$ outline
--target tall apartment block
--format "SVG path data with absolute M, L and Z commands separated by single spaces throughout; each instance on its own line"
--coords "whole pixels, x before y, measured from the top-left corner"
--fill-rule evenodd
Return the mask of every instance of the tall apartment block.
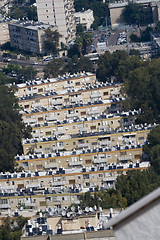
M 65 43 L 65 44 L 69 42 L 75 38 L 76 27 L 75 23 L 74 12 L 73 0 L 45 0 L 47 1 L 41 0 L 36 0 L 37 6 L 38 21 L 49 24 L 53 25 L 57 25 L 59 33 L 62 35 L 61 42 Z

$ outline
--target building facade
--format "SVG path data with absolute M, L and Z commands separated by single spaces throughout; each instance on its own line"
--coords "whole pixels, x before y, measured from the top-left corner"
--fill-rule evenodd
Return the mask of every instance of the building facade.
M 23 22 L 15 20 L 14 20 L 9 23 L 9 28 L 10 42 L 12 47 L 29 52 L 38 53 L 36 54 L 41 54 L 45 53 L 45 49 L 43 44 L 44 42 L 45 29 L 50 28 L 54 31 L 57 30 L 57 27 L 47 24 L 28 22 Z
M 75 16 L 76 25 L 79 25 L 80 24 L 87 30 L 90 28 L 94 21 L 93 10 L 89 9 L 86 11 L 76 12 L 74 16 Z
M 41 22 L 48 24 L 55 25 L 58 27 L 58 31 L 62 36 L 60 40 L 62 42 L 66 44 L 67 43 L 74 39 L 75 39 L 75 35 L 76 31 L 74 15 L 74 5 L 73 7 L 74 1 L 72 0 L 64 0 L 66 1 L 60 0 L 48 0 L 44 2 L 43 0 L 36 0 L 37 8 L 38 20 Z

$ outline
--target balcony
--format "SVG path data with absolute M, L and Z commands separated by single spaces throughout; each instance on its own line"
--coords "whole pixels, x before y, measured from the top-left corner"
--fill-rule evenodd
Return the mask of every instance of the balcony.
M 0 204 L 0 209 L 6 209 L 10 208 L 10 205 L 8 204 Z
M 57 100 L 55 100 L 51 103 L 54 105 L 62 105 L 63 104 L 63 100 L 61 99 Z
M 91 98 L 99 98 L 103 95 L 100 93 L 92 93 L 91 96 Z
M 124 157 L 119 157 L 118 160 L 121 161 L 131 161 L 132 160 L 132 156 L 122 156 Z
M 88 111 L 88 114 L 91 115 L 95 115 L 100 113 L 100 110 L 98 109 L 96 110 L 92 110 Z
M 84 148 L 88 148 L 89 147 L 89 143 L 79 143 L 77 147 L 78 147 L 78 149 Z
M 73 166 L 71 167 L 76 166 L 82 166 L 83 165 L 83 161 L 74 161 L 76 162 L 71 162 L 70 161 L 69 166 Z
M 69 118 L 73 118 L 78 116 L 78 113 L 71 113 L 66 116 Z
M 103 178 L 103 182 L 114 181 L 116 181 L 116 176 L 110 176 Z
M 110 146 L 111 145 L 111 141 L 101 141 L 100 144 L 102 146 Z
M 28 207 L 36 207 L 37 205 L 35 201 L 35 203 L 25 202 L 25 206 Z
M 63 87 L 64 89 L 74 87 L 74 83 L 66 83 L 66 81 Z
M 88 130 L 88 128 L 80 128 L 79 131 L 82 132 L 87 132 Z
M 72 97 L 71 99 L 71 103 L 74 103 L 79 102 L 83 100 L 81 97 Z
M 66 185 L 66 182 L 64 181 L 56 181 L 58 182 L 54 182 L 53 181 L 52 186 L 57 187 L 58 186 L 62 186 Z
M 64 148 L 64 146 L 55 146 L 57 147 L 53 147 L 53 151 L 59 150 L 63 150 Z
M 58 168 L 58 164 L 56 163 L 48 163 L 50 164 L 45 164 L 45 168 L 44 166 L 45 169 L 50 169 L 55 168 L 53 169 Z
M 56 121 L 57 119 L 57 117 L 51 115 L 51 116 L 46 117 L 46 120 L 49 121 Z
M 96 164 L 106 163 L 107 161 L 107 159 L 105 158 L 101 158 L 99 159 L 94 159 L 93 163 L 94 162 Z

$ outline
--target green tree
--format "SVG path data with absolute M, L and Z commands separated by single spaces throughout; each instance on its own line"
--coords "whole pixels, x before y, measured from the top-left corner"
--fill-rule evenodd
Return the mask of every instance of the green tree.
M 49 28 L 48 27 L 45 31 L 44 40 L 44 46 L 47 52 L 51 54 L 56 55 L 58 52 L 59 40 L 61 36 L 57 30 L 55 31 L 53 31 Z
M 129 2 L 129 3 L 125 8 L 123 12 L 123 17 L 124 15 L 125 21 L 129 24 L 139 24 L 137 25 L 145 24 L 150 22 L 151 24 L 152 20 L 152 16 L 150 16 L 147 8 L 146 8 L 142 5 L 137 3 L 131 2 Z
M 72 74 L 75 73 L 82 71 L 89 72 L 93 72 L 93 65 L 91 61 L 90 62 L 89 58 L 85 57 L 78 58 L 77 56 L 74 56 L 70 59 L 69 60 L 67 64 L 66 64 L 64 68 L 64 72 L 68 72 Z
M 27 6 L 25 10 L 26 14 L 26 16 L 29 20 L 38 21 L 37 12 L 37 8 L 33 5 L 31 6 Z
M 22 218 L 21 216 L 16 219 L 17 220 L 12 220 L 8 217 L 5 219 L 5 223 L 4 224 L 0 226 L 0 239 L 3 240 L 20 240 L 21 238 L 22 233 L 22 229 L 27 220 L 26 218 Z
M 77 45 L 80 55 L 81 56 L 87 54 L 89 51 L 90 45 L 92 44 L 93 40 L 93 36 L 89 33 L 85 33 L 78 35 L 76 39 L 75 44 Z
M 62 59 L 54 59 L 54 60 L 48 63 L 47 64 L 44 68 L 43 70 L 44 72 L 44 76 L 45 78 L 54 77 L 58 77 L 56 76 L 61 75 L 65 73 L 63 69 L 64 67 L 64 60 Z
M 132 56 L 136 56 L 140 57 L 140 52 L 138 50 L 132 49 L 129 51 L 129 55 Z
M 14 171 L 15 157 L 18 153 L 22 155 L 22 146 L 21 141 L 26 131 L 26 128 L 23 122 L 19 113 L 19 109 L 18 100 L 15 96 L 14 94 L 14 90 L 11 88 L 6 87 L 8 86 L 1 85 L 0 88 L 0 171 Z
M 117 68 L 118 68 L 120 63 L 125 60 L 128 56 L 128 54 L 124 51 L 117 51 L 112 54 L 110 52 L 106 51 L 105 54 L 101 55 L 99 58 L 98 64 L 98 68 L 96 73 L 97 77 L 100 81 L 105 82 L 113 76 L 119 75 L 118 71 L 117 73 Z
M 76 26 L 76 34 L 79 35 L 83 33 L 84 33 L 84 27 L 80 24 Z

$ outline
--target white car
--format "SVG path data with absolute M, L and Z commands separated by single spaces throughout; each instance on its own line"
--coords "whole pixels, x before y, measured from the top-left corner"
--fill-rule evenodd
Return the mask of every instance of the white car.
M 32 65 L 38 65 L 38 62 L 34 61 L 33 63 L 32 61 Z

